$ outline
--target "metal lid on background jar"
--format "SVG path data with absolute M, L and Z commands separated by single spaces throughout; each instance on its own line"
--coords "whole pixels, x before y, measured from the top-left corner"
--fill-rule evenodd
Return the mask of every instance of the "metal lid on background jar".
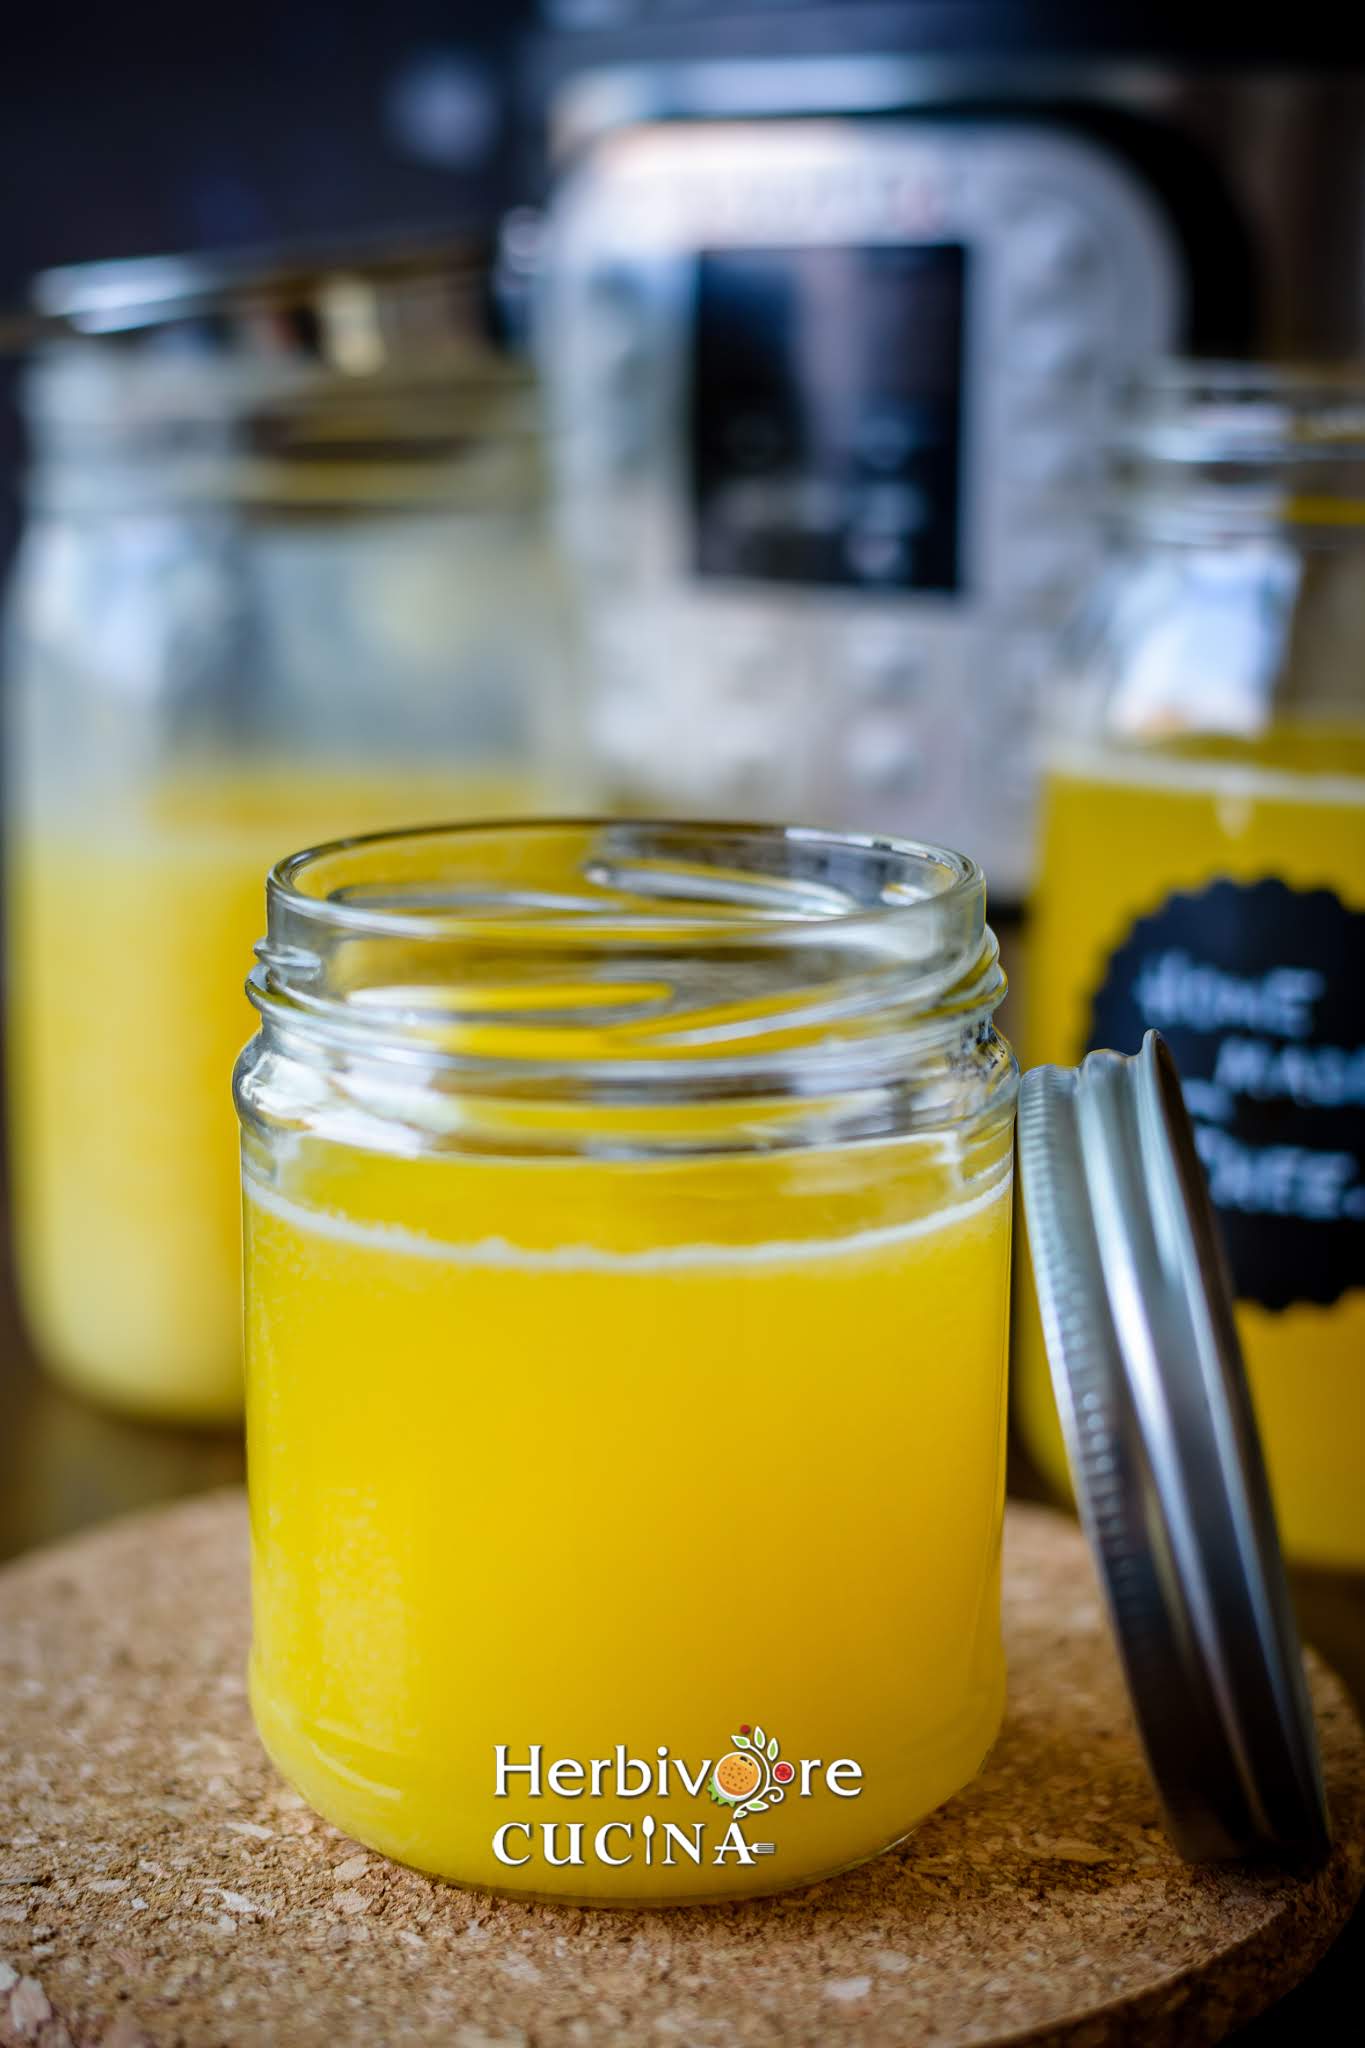
M 1329 1837 L 1316 1740 L 1278 1538 L 1215 1224 L 1174 1064 L 1157 1033 L 1149 1032 L 1138 1056 L 1095 1051 L 1078 1070 L 1043 1067 L 1025 1076 L 1020 1099 L 1019 1146 L 1025 1213 L 1042 1322 L 1078 1503 L 1108 1601 L 1136 1718 L 1173 1842 L 1191 1860 L 1272 1854 L 1311 1862 L 1326 1853 Z
M 29 353 L 23 389 L 36 455 L 30 488 L 43 502 L 81 511 L 169 496 L 343 512 L 430 504 L 523 507 L 542 492 L 540 407 L 530 367 L 507 343 L 495 311 L 492 244 L 475 239 L 415 240 L 399 236 L 357 244 L 98 262 L 45 271 L 32 282 L 33 317 L 0 328 L 0 343 Z
M 396 234 L 348 244 L 317 244 L 90 262 L 45 270 L 33 280 L 30 296 L 42 323 L 32 338 L 68 335 L 113 341 L 171 356 L 302 363 L 354 377 L 442 357 L 452 350 L 479 352 L 489 347 L 491 245 L 475 237 L 435 239 Z

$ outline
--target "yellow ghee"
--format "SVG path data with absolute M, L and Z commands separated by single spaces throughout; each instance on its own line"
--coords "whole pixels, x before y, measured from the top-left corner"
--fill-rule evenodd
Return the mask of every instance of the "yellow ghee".
M 1284 1043 L 1311 1045 L 1313 1003 L 1302 1004 L 1302 1041 L 1260 1031 L 1254 1004 L 1269 969 L 1286 964 L 1340 995 L 1354 986 L 1356 1010 L 1341 1043 L 1330 1046 L 1344 1107 L 1293 1093 L 1313 1081 L 1310 1067 L 1299 1084 L 1266 1078 L 1259 1094 L 1281 1118 L 1286 1141 L 1308 1133 L 1308 1150 L 1333 1146 L 1360 1103 L 1351 1072 L 1365 1072 L 1365 928 L 1348 920 L 1365 912 L 1365 733 L 1288 725 L 1253 742 L 1204 738 L 1144 746 L 1076 749 L 1060 757 L 1047 783 L 1038 887 L 1031 926 L 1021 1053 L 1025 1063 L 1073 1063 L 1097 1041 L 1095 999 L 1138 920 L 1150 918 L 1178 892 L 1201 892 L 1220 879 L 1250 887 L 1276 881 L 1292 892 L 1330 892 L 1342 911 L 1335 951 L 1301 951 L 1294 934 L 1301 896 L 1204 897 L 1225 925 L 1249 904 L 1266 928 L 1249 932 L 1244 970 L 1225 984 L 1230 1017 L 1222 1036 L 1238 1035 L 1242 1071 L 1282 1072 Z M 1238 1323 L 1285 1547 L 1299 1559 L 1327 1565 L 1365 1566 L 1365 1286 L 1359 1279 L 1327 1303 L 1301 1298 L 1271 1308 L 1241 1289 Z M 1015 1321 L 1015 1412 L 1027 1446 L 1054 1487 L 1069 1493 L 1066 1463 L 1031 1285 L 1025 1272 Z M 1304 1204 L 1291 1185 L 1256 1191 L 1254 1152 L 1236 1198 L 1242 1218 L 1263 1204 L 1255 1226 L 1276 1233 L 1276 1204 L 1301 1221 Z M 1344 1152 L 1336 1195 L 1354 1218 L 1355 1272 L 1361 1274 L 1365 1213 Z M 1173 926 L 1172 956 L 1189 961 L 1197 949 Z M 1149 958 L 1163 943 L 1160 924 L 1148 927 Z M 1230 1097 L 1210 1114 L 1230 1114 L 1235 1128 L 1237 1102 Z M 1199 1116 L 1203 1100 L 1190 1088 L 1191 1106 Z
M 471 1884 L 578 1900 L 655 1903 L 779 1890 L 874 1855 L 972 1776 L 996 1736 L 1005 1690 L 998 1616 L 1009 1238 L 1009 1134 L 970 1169 L 940 1138 L 678 1159 L 392 1157 L 306 1137 L 275 1145 L 268 1185 L 246 1150 L 248 1428 L 253 1544 L 252 1704 L 270 1755 L 312 1805 L 361 1841 L 404 1862 Z M 746 1855 L 727 1837 L 760 1734 L 769 1801 L 743 1821 Z
M 229 1420 L 241 1411 L 239 1198 L 235 1123 L 227 1080 L 253 1019 L 241 991 L 242 966 L 262 928 L 260 875 L 283 846 L 453 812 L 496 815 L 527 807 L 528 792 L 504 779 L 465 778 L 394 764 L 369 772 L 245 764 L 231 772 L 187 770 L 149 788 L 116 816 L 20 817 L 8 849 L 8 1066 L 12 1180 L 19 1280 L 29 1326 L 47 1364 L 77 1389 L 136 1413 L 203 1423 Z

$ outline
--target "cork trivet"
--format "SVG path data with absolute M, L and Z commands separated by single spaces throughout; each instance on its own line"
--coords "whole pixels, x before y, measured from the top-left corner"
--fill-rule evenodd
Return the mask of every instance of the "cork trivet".
M 236 1491 L 121 1522 L 0 1573 L 0 2042 L 54 2048 L 167 2044 L 489 2048 L 661 2044 L 661 2048 L 743 2048 L 743 2044 L 1139 2043 L 1194 2048 L 1253 2015 L 1307 1971 L 1351 1909 L 1365 1862 L 1365 1742 L 1339 1683 L 1319 1665 L 1311 1670 L 1338 1842 L 1327 1868 L 1307 1882 L 1268 1870 L 1186 1868 L 1167 1846 L 1131 1728 L 1081 1537 L 1047 1509 L 1010 1509 L 1006 1601 L 1012 1701 L 1005 1730 L 984 1773 L 900 1848 L 846 1877 L 768 1902 L 647 1914 L 514 1904 L 454 1889 L 383 1862 L 314 1817 L 268 1766 L 251 1728 L 241 1677 L 247 1632 L 244 1507 Z

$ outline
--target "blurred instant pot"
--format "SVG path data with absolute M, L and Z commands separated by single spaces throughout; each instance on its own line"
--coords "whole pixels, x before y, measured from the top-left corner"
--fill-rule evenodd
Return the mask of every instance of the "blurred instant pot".
M 538 335 L 556 430 L 563 530 L 587 599 L 597 751 L 615 801 L 656 810 L 791 815 L 972 845 L 1006 903 L 1027 886 L 1041 693 L 1058 625 L 1098 561 L 1095 492 L 1113 383 L 1153 353 L 1344 355 L 1365 335 L 1365 56 L 1310 7 L 1270 45 L 1223 9 L 987 3 L 824 6 L 560 0 L 539 57 L 552 160 Z

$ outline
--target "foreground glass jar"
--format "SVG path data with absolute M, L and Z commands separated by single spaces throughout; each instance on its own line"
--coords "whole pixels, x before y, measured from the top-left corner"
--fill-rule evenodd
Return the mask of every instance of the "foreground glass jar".
M 1365 1567 L 1365 386 L 1343 378 L 1212 365 L 1160 368 L 1131 394 L 1117 450 L 1111 567 L 1078 623 L 1058 707 L 1027 976 L 1026 1059 L 1069 1064 L 1096 1044 L 1134 1052 L 1148 1027 L 1160 1030 L 1175 1054 L 1228 1254 L 1241 1336 L 1287 1551 L 1317 1563 Z M 1019 1419 L 1030 1450 L 1060 1489 L 1067 1473 L 1042 1343 L 1024 1274 L 1015 1379 Z
M 455 248 L 308 267 L 161 263 L 96 265 L 40 281 L 45 307 L 63 317 L 36 353 L 26 381 L 35 460 L 9 619 L 8 809 L 10 1104 L 19 1277 L 29 1325 L 47 1362 L 84 1391 L 150 1415 L 213 1421 L 241 1412 L 240 1275 L 235 1134 L 221 1079 L 250 1030 L 237 965 L 259 930 L 259 876 L 281 846 L 424 819 L 556 807 L 563 801 L 564 623 L 542 525 L 534 392 L 482 330 L 478 260 Z
M 254 1620 L 251 1690 L 259 1730 L 282 1771 L 324 1815 L 383 1853 L 463 1882 L 571 1900 L 658 1903 L 781 1890 L 878 1853 L 973 1775 L 996 1736 L 1004 1698 L 999 1592 L 1014 1059 L 990 1021 L 1003 989 L 979 871 L 956 854 L 782 829 L 585 823 L 424 832 L 346 842 L 285 861 L 269 878 L 269 934 L 250 988 L 262 1025 L 236 1072 L 243 1145 Z

